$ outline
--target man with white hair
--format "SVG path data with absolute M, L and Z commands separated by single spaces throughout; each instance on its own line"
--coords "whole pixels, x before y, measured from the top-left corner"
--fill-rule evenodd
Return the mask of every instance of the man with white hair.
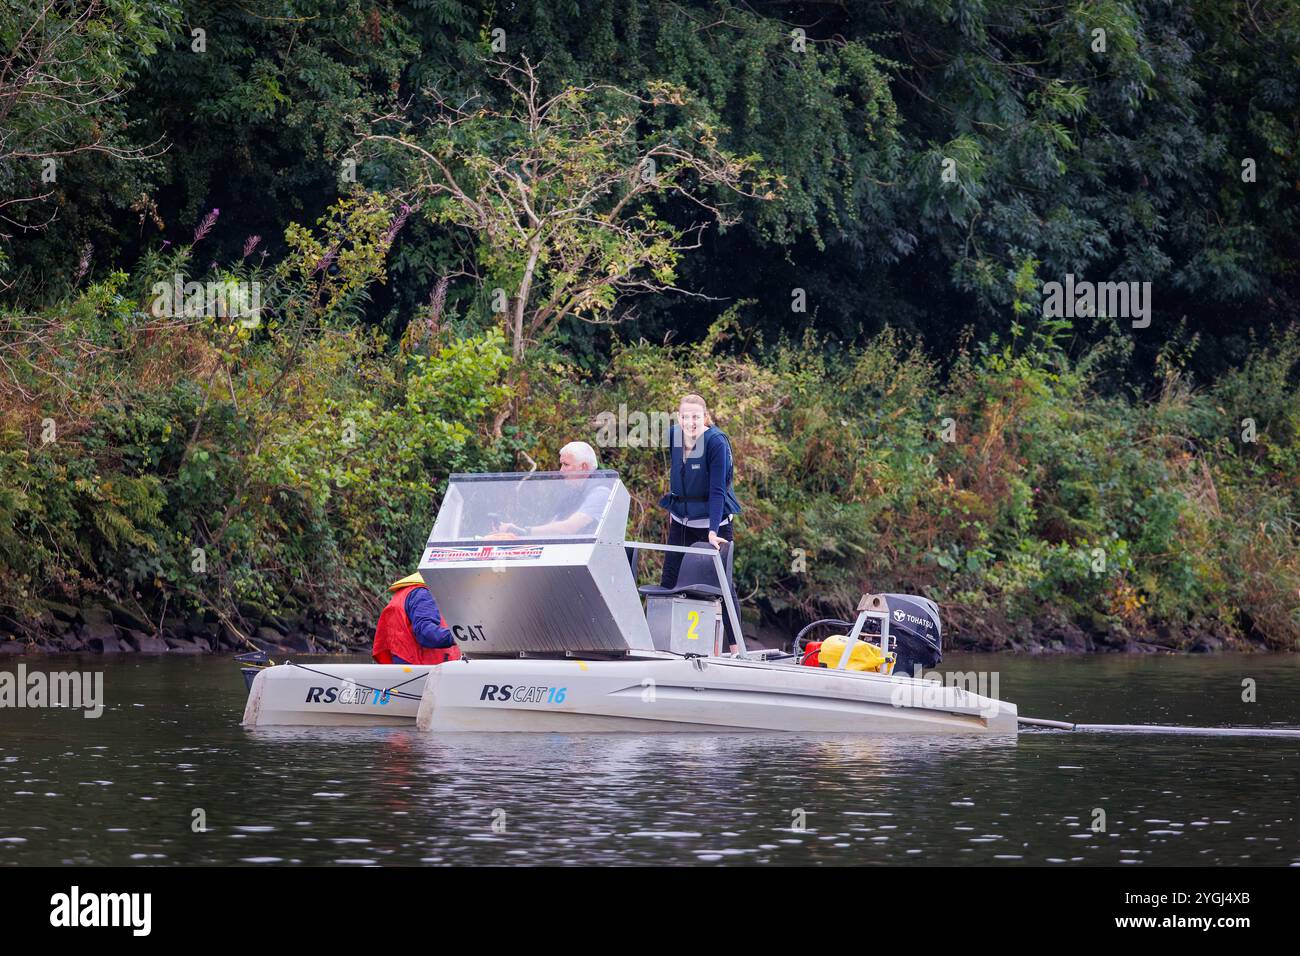
M 587 488 L 579 487 L 574 494 L 567 495 L 554 514 L 552 520 L 529 527 L 507 524 L 501 526 L 502 530 L 532 538 L 590 533 L 595 531 L 599 519 L 604 512 L 610 493 L 610 488 L 607 482 L 592 482 Z M 597 456 L 591 445 L 585 442 L 576 441 L 566 444 L 560 451 L 560 472 L 564 474 L 566 482 L 583 483 L 598 466 Z

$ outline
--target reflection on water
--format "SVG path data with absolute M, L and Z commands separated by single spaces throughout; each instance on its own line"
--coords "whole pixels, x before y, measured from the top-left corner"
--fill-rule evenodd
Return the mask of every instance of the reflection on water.
M 1024 733 L 1018 739 L 748 735 L 455 735 L 439 739 L 408 730 L 241 729 L 242 680 L 228 660 L 165 659 L 42 663 L 50 669 L 105 667 L 107 710 L 98 721 L 67 710 L 0 710 L 0 863 L 402 863 L 925 863 L 1300 864 L 1296 740 Z M 983 656 L 954 659 L 952 669 L 1000 669 L 1002 693 L 1028 715 L 1088 721 L 1300 725 L 1300 661 L 1281 657 L 1032 659 Z M 1242 681 L 1255 680 L 1257 702 L 1241 701 Z

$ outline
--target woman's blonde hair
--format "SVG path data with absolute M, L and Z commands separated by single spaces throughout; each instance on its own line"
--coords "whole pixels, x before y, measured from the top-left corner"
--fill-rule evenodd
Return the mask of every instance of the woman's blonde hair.
M 704 421 L 706 425 L 713 426 L 715 423 L 711 415 L 706 402 L 700 395 L 692 393 L 683 396 L 679 401 L 679 407 L 683 404 L 688 404 L 697 405 L 704 410 Z

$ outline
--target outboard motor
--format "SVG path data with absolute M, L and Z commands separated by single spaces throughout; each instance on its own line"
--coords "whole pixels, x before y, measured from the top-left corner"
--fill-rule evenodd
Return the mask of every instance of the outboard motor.
M 941 639 L 941 624 L 937 605 L 926 598 L 912 595 L 884 594 L 890 616 L 889 628 L 897 658 L 892 674 L 915 677 L 917 667 L 924 669 L 936 666 L 942 660 Z

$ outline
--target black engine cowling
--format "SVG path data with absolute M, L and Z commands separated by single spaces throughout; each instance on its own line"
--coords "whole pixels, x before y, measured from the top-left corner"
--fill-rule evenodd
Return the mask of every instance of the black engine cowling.
M 884 594 L 890 617 L 889 630 L 897 656 L 893 671 L 895 675 L 915 676 L 918 666 L 922 669 L 936 666 L 942 658 L 941 624 L 937 605 L 929 599 L 913 595 Z

